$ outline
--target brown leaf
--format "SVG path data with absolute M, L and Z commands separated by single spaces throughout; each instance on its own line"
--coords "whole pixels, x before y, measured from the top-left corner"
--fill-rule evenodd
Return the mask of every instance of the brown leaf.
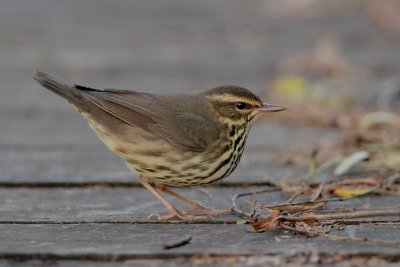
M 273 210 L 270 215 L 266 216 L 258 216 L 252 219 L 250 222 L 252 225 L 254 230 L 257 231 L 266 231 L 275 230 L 279 225 L 281 221 L 280 220 L 280 212 L 277 210 Z

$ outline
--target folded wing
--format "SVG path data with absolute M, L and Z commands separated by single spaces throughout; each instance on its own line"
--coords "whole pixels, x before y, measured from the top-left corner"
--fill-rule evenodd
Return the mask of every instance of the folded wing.
M 151 94 L 122 90 L 98 90 L 76 85 L 75 88 L 80 90 L 83 96 L 100 108 L 128 124 L 139 127 L 155 135 L 168 141 L 173 145 L 185 150 L 201 152 L 218 139 L 219 131 L 217 125 L 206 118 L 196 113 L 187 111 L 183 112 L 168 108 L 161 104 L 160 97 Z

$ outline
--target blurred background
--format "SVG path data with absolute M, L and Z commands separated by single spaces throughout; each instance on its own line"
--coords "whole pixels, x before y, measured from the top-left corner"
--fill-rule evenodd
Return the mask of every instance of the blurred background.
M 146 91 L 163 92 L 203 89 L 222 84 L 236 84 L 248 87 L 262 94 L 273 80 L 284 74 L 298 74 L 314 79 L 342 76 L 352 76 L 352 82 L 379 90 L 376 82 L 398 77 L 400 63 L 400 19 L 397 15 L 400 5 L 396 0 L 365 1 L 361 0 L 285 0 L 281 1 L 267 0 L 234 1 L 222 0 L 186 1 L 182 0 L 92 1 L 53 1 L 49 0 L 11 1 L 2 1 L 0 11 L 1 99 L 8 98 L 6 102 L 1 102 L 2 112 L 16 105 L 21 109 L 33 108 L 33 100 L 42 99 L 40 106 L 46 106 L 58 101 L 43 90 L 38 90 L 31 78 L 33 72 L 37 69 L 50 73 L 69 82 L 83 83 L 100 87 L 120 87 Z
M 0 143 L 4 145 L 100 144 L 84 122 L 64 100 L 38 86 L 31 77 L 37 69 L 48 73 L 63 81 L 101 88 L 121 88 L 160 93 L 200 90 L 224 84 L 233 84 L 246 87 L 258 93 L 262 98 L 288 106 L 289 110 L 273 120 L 301 126 L 347 127 L 353 123 L 352 117 L 341 117 L 371 109 L 387 111 L 399 106 L 400 34 L 400 1 L 392 0 L 207 0 L 198 1 L 176 0 L 112 0 L 63 1 L 43 0 L 3 0 L 0 5 Z M 395 124 L 398 117 L 391 117 L 391 122 Z

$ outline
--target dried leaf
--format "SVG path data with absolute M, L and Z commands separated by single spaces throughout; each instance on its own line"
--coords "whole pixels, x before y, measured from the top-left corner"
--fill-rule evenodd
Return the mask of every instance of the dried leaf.
M 275 230 L 279 225 L 281 221 L 280 218 L 280 212 L 276 210 L 273 210 L 270 215 L 266 216 L 258 216 L 252 219 L 251 222 L 252 225 L 254 230 L 259 231 L 264 231 Z
M 387 154 L 385 158 L 385 164 L 389 167 L 394 169 L 396 168 L 400 168 L 400 152 L 395 151 Z
M 306 80 L 300 76 L 292 75 L 287 75 L 279 78 L 274 82 L 273 87 L 274 93 L 278 96 L 283 98 L 297 101 L 306 99 L 310 92 L 310 87 Z
M 245 220 L 240 220 L 236 221 L 237 226 L 238 225 L 242 225 L 247 224 L 247 221 Z
M 335 168 L 334 173 L 335 176 L 340 176 L 345 174 L 355 165 L 368 158 L 369 156 L 369 152 L 365 151 L 359 151 L 357 152 L 356 152 L 347 157 Z
M 286 204 L 277 206 L 269 207 L 268 208 L 273 210 L 284 211 L 288 211 L 286 212 L 292 211 L 299 212 L 312 210 L 324 207 L 325 203 L 321 202 L 307 202 L 309 203 L 293 204 Z
M 386 124 L 398 127 L 400 127 L 400 117 L 398 114 L 390 112 L 383 112 L 380 111 L 376 112 L 372 112 L 365 115 L 361 118 L 359 125 L 360 132 L 364 132 L 368 129 L 375 124 Z
M 354 189 L 344 188 L 335 188 L 332 193 L 337 196 L 339 197 L 343 197 L 343 198 L 355 196 L 364 194 L 369 191 L 369 189 L 353 188 Z

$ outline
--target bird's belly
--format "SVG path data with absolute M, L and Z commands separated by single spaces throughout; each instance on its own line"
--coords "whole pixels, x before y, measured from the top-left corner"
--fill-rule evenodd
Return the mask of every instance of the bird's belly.
M 172 152 L 167 152 L 159 156 L 146 157 L 140 156 L 140 155 L 133 160 L 127 160 L 127 163 L 130 168 L 143 175 L 155 181 L 166 185 L 175 186 L 192 186 L 196 185 L 207 184 L 223 178 L 230 174 L 236 166 L 232 166 L 231 162 L 232 158 L 228 153 L 225 153 L 219 157 L 210 161 L 209 154 L 206 158 L 204 153 L 197 153 L 184 151 L 180 151 L 178 158 L 176 153 Z M 143 162 L 148 162 L 148 164 L 143 164 Z
M 110 150 L 125 160 L 127 165 L 131 170 L 152 180 L 165 184 L 178 186 L 185 185 L 188 178 L 193 176 L 194 171 L 191 166 L 203 166 L 202 169 L 206 169 L 201 153 L 183 150 L 173 146 L 167 141 L 150 134 L 146 131 L 140 128 L 126 125 L 126 129 L 119 129 L 119 131 L 111 131 L 100 124 L 88 119 L 89 124 L 100 139 Z
M 142 168 L 137 162 L 127 161 L 130 168 L 143 175 L 155 181 L 166 185 L 175 186 L 191 186 L 207 184 L 214 182 L 230 175 L 238 165 L 243 150 L 239 153 L 235 153 L 231 150 L 225 150 L 215 149 L 212 151 L 199 152 L 199 153 L 185 151 L 181 151 L 177 154 L 175 150 L 170 149 L 159 157 L 147 158 L 148 162 L 152 162 L 158 165 L 154 168 Z M 169 158 L 174 158 L 174 160 L 167 162 L 164 161 Z
M 112 149 L 116 153 L 124 159 L 131 170 L 152 180 L 159 183 L 172 186 L 192 186 L 196 185 L 207 184 L 223 178 L 227 176 L 233 171 L 237 164 L 238 160 L 228 151 L 213 153 L 209 151 L 205 152 L 195 152 L 183 150 L 173 147 L 167 142 L 163 140 L 153 141 L 142 140 L 142 145 L 138 146 L 130 143 L 120 144 Z
M 240 159 L 245 142 L 245 138 L 238 143 L 240 149 L 230 147 L 225 149 L 221 149 L 221 144 L 216 145 L 203 152 L 196 152 L 184 150 L 174 147 L 167 141 L 150 134 L 146 131 L 138 127 L 126 126 L 126 129 L 122 128 L 117 131 L 111 131 L 103 126 L 88 119 L 89 124 L 106 146 L 112 151 L 125 160 L 127 165 L 131 170 L 152 180 L 166 185 L 177 186 L 187 186 L 207 184 L 223 178 L 229 175 L 236 167 Z

